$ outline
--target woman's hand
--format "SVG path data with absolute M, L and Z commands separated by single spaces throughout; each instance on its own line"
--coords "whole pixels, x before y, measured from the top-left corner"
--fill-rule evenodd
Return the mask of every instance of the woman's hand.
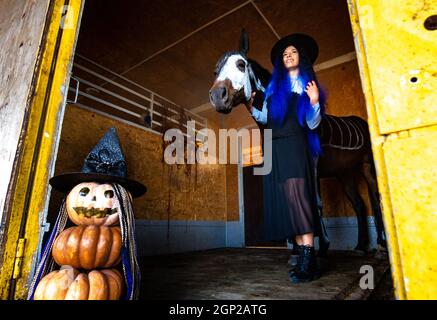
M 319 101 L 319 91 L 315 81 L 312 81 L 307 84 L 305 91 L 309 97 L 310 98 L 310 102 L 312 106 L 318 103 Z
M 252 113 L 253 105 L 254 97 L 256 94 L 256 92 L 253 92 L 250 99 L 249 100 L 249 101 L 244 102 L 245 105 L 249 112 Z

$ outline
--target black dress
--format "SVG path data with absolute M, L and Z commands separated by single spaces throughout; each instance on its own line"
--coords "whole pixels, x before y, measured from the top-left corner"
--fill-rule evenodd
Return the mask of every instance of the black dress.
M 272 129 L 272 169 L 270 174 L 264 176 L 264 214 L 265 240 L 280 240 L 291 239 L 296 235 L 312 233 L 316 236 L 320 234 L 319 214 L 318 216 L 314 172 L 314 162 L 310 152 L 304 128 L 299 124 L 297 114 L 297 105 L 298 95 L 294 92 L 289 99 L 287 112 L 282 124 L 275 122 L 268 111 L 267 129 Z

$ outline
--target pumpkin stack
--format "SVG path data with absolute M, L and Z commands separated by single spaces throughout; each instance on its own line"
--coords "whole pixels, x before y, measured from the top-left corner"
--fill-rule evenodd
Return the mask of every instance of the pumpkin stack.
M 61 268 L 48 274 L 39 282 L 34 295 L 34 300 L 120 300 L 124 287 L 124 280 L 121 273 L 114 268 L 120 263 L 122 241 L 121 232 L 119 226 L 120 203 L 115 194 L 111 184 L 101 184 L 94 182 L 87 182 L 76 185 L 67 196 L 66 207 L 69 218 L 76 226 L 63 230 L 54 241 L 52 252 L 53 259 Z
M 29 290 L 28 299 L 41 300 L 83 299 L 88 300 L 107 300 L 120 299 L 121 295 L 130 300 L 139 299 L 140 280 L 141 276 L 137 258 L 135 235 L 135 220 L 132 208 L 132 198 L 144 195 L 147 190 L 146 186 L 139 182 L 128 178 L 126 162 L 115 127 L 111 127 L 88 155 L 80 172 L 72 172 L 56 175 L 49 180 L 50 185 L 55 189 L 68 195 L 62 206 L 47 243 Z M 66 229 L 67 215 L 75 226 Z M 52 272 L 56 262 L 61 268 Z M 122 267 L 123 274 L 115 269 Z M 123 253 L 123 260 L 121 264 L 121 253 Z

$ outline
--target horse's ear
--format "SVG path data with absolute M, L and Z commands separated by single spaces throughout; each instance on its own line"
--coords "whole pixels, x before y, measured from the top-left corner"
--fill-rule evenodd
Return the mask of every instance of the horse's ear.
M 239 51 L 240 51 L 246 55 L 249 50 L 249 39 L 247 31 L 243 28 L 241 32 L 240 39 Z

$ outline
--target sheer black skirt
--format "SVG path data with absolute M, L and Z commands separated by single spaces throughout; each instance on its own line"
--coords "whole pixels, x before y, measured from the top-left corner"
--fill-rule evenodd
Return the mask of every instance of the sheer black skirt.
M 320 225 L 317 204 L 314 173 L 314 163 L 308 147 L 305 134 L 297 132 L 295 134 L 284 137 L 274 139 L 272 142 L 272 170 L 269 175 L 265 175 L 263 179 L 264 185 L 264 234 L 266 241 L 291 239 L 295 236 L 313 232 L 316 237 L 320 234 Z

